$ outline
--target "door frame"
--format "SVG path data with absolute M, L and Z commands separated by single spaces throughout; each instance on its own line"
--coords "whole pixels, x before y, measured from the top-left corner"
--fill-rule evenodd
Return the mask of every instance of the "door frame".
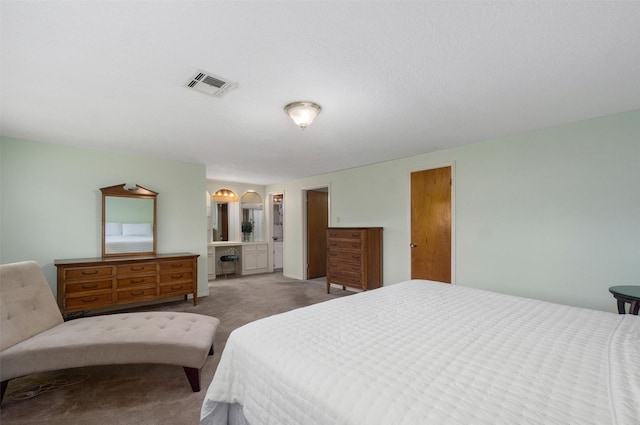
M 327 222 L 330 227 L 331 225 L 331 186 L 329 182 L 325 184 L 320 184 L 309 186 L 301 187 L 302 213 L 302 247 L 303 251 L 302 260 L 302 280 L 307 280 L 308 272 L 308 245 L 307 234 L 308 230 L 307 221 L 307 192 L 310 191 L 320 189 L 327 189 L 327 209 L 328 213 Z
M 415 172 L 425 171 L 440 168 L 451 167 L 451 219 L 451 285 L 456 284 L 456 232 L 456 165 L 455 161 L 436 164 L 409 169 L 407 175 L 408 188 L 407 215 L 407 240 L 406 244 L 407 254 L 407 267 L 409 279 L 411 278 L 411 235 L 411 174 Z
M 274 269 L 273 262 L 274 264 L 273 253 L 274 248 L 273 231 L 273 216 L 272 218 L 273 210 L 273 198 L 275 194 L 283 194 L 283 203 L 285 203 L 286 195 L 284 190 L 269 192 L 266 195 L 268 202 L 266 209 L 265 217 L 267 232 L 266 236 L 268 245 L 268 272 L 273 273 Z M 284 257 L 285 236 L 286 206 L 283 209 L 283 235 L 282 239 L 283 247 L 283 275 L 284 273 L 284 266 L 285 262 Z

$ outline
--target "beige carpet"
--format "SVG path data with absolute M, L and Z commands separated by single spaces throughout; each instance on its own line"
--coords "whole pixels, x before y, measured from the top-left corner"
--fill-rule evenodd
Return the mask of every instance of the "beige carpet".
M 0 425 L 58 424 L 168 424 L 175 425 L 198 424 L 201 405 L 227 339 L 232 330 L 254 320 L 308 305 L 351 294 L 336 287 L 327 295 L 323 280 L 301 281 L 283 277 L 280 273 L 236 278 L 220 279 L 209 283 L 210 296 L 201 298 L 197 307 L 190 302 L 179 301 L 136 309 L 146 311 L 186 311 L 218 317 L 221 321 L 215 340 L 215 355 L 209 358 L 201 373 L 202 390 L 198 393 L 192 392 L 182 367 L 166 365 L 123 365 L 88 367 L 33 375 L 12 380 L 7 389 L 0 412 Z

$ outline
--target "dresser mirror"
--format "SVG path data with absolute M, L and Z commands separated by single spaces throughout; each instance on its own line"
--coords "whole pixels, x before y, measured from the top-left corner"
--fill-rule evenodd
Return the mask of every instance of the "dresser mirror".
M 255 191 L 247 191 L 242 196 L 240 201 L 242 214 L 241 221 L 241 230 L 244 242 L 257 241 L 262 241 L 264 214 L 263 201 L 261 196 Z
M 156 214 L 156 203 L 157 193 L 138 185 L 131 185 L 123 184 L 99 189 L 102 193 L 102 257 L 123 256 L 134 256 L 155 255 L 157 243 L 156 227 L 157 223 Z

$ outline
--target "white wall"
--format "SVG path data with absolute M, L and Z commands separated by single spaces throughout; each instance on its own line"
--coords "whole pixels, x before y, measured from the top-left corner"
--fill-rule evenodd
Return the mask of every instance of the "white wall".
M 159 193 L 157 200 L 157 253 L 190 252 L 200 255 L 198 263 L 199 295 L 208 295 L 205 198 L 203 194 L 206 190 L 206 171 L 204 165 L 118 154 L 49 144 L 5 139 L 0 141 L 0 203 L 0 264 L 34 259 L 43 269 L 52 289 L 56 290 L 56 269 L 53 263 L 55 259 L 101 257 L 101 193 L 99 188 L 125 183 L 135 183 Z
M 410 278 L 409 241 L 410 172 L 446 163 L 455 163 L 455 272 L 457 284 L 602 310 L 616 311 L 614 300 L 608 292 L 609 285 L 640 284 L 640 110 L 628 112 L 510 137 L 329 174 L 266 186 L 267 193 L 284 191 L 286 200 L 285 223 L 285 275 L 296 278 L 303 277 L 303 220 L 302 189 L 309 186 L 330 185 L 330 225 L 335 226 L 383 226 L 383 268 L 385 286 Z

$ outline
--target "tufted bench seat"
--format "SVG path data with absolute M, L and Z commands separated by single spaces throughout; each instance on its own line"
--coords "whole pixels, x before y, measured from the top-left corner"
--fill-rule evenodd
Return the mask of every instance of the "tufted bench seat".
M 194 392 L 200 391 L 200 370 L 204 365 L 208 355 L 213 355 L 213 339 L 219 322 L 218 318 L 192 313 L 166 312 L 124 313 L 82 318 L 64 322 L 49 286 L 39 266 L 34 261 L 0 265 L 0 378 L 3 396 L 9 380 L 32 373 L 86 366 L 117 364 L 152 363 L 182 365 Z

